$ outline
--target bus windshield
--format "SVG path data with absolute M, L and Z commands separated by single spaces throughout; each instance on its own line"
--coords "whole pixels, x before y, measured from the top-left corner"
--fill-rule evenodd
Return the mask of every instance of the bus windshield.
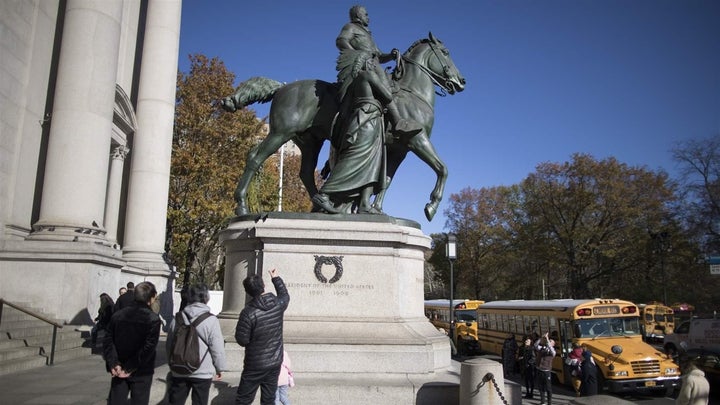
M 666 322 L 671 322 L 672 320 L 672 315 L 659 314 L 655 314 L 654 317 L 654 321 L 659 323 Z
M 472 309 L 474 310 L 455 310 L 455 316 L 457 321 L 462 322 L 475 322 L 477 319 L 477 314 L 476 310 Z
M 606 318 L 581 320 L 575 321 L 575 333 L 577 338 L 592 338 L 604 336 L 631 336 L 640 334 L 640 329 L 639 318 L 635 317 L 631 318 L 619 318 Z

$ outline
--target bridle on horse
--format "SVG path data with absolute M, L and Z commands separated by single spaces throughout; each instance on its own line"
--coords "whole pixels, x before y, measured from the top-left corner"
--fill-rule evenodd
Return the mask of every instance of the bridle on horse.
M 416 66 L 431 79 L 432 82 L 441 89 L 441 92 L 435 91 L 436 95 L 443 97 L 447 96 L 447 91 L 450 91 L 449 78 L 450 66 L 445 63 L 444 59 L 440 57 L 437 50 L 431 41 L 427 41 L 428 44 L 431 50 L 441 65 L 445 76 L 437 78 L 437 74 L 425 66 L 422 65 L 415 61 L 408 58 L 403 55 L 401 58 L 402 61 L 412 64 Z M 444 83 L 444 84 L 440 82 L 441 79 Z

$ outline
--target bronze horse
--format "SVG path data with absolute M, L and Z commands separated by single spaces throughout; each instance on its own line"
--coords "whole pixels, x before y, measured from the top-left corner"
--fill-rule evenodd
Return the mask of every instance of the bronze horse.
M 272 100 L 269 116 L 270 131 L 264 140 L 249 152 L 245 169 L 238 183 L 234 196 L 237 203 L 236 215 L 249 214 L 246 196 L 250 182 L 266 159 L 278 150 L 283 144 L 292 139 L 301 151 L 300 178 L 311 197 L 318 193 L 315 176 L 319 153 L 324 142 L 331 137 L 333 121 L 338 111 L 337 88 L 336 84 L 318 80 L 301 80 L 286 85 L 264 78 L 254 78 L 240 84 L 234 94 L 222 100 L 223 109 L 231 112 L 257 102 L 266 102 Z M 396 69 L 393 75 L 394 86 L 400 89 L 395 99 L 402 116 L 418 122 L 424 128 L 421 132 L 407 139 L 399 139 L 387 145 L 387 175 L 390 181 L 410 150 L 435 171 L 437 178 L 424 212 L 428 220 L 432 220 L 442 198 L 447 177 L 447 168 L 429 140 L 434 121 L 435 84 L 451 95 L 464 90 L 465 80 L 455 66 L 446 47 L 430 33 L 429 38 L 416 41 L 401 57 L 401 70 Z M 381 190 L 375 198 L 372 206 L 381 211 L 386 190 Z

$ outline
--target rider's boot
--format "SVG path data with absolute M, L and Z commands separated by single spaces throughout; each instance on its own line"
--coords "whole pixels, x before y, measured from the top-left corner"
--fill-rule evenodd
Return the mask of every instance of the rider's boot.
M 422 131 L 422 127 L 416 121 L 403 118 L 402 119 L 394 101 L 392 101 L 386 105 L 389 120 L 392 126 L 390 131 L 396 135 L 405 136 L 412 136 Z
M 330 214 L 337 214 L 342 213 L 335 208 L 332 202 L 327 194 L 321 193 L 316 193 L 311 199 L 313 206 L 313 212 L 317 212 L 316 209 L 326 212 Z

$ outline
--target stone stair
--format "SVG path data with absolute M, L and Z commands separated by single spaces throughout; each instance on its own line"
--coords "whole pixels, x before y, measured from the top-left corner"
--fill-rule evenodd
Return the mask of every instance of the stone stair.
M 18 371 L 41 367 L 49 364 L 52 344 L 53 326 L 43 321 L 7 305 L 3 305 L 0 323 L 0 376 Z M 65 325 L 57 330 L 54 363 L 90 355 L 92 350 L 85 342 L 82 332 L 78 331 L 74 325 Z M 52 317 L 28 304 L 16 303 L 16 305 L 52 320 Z

